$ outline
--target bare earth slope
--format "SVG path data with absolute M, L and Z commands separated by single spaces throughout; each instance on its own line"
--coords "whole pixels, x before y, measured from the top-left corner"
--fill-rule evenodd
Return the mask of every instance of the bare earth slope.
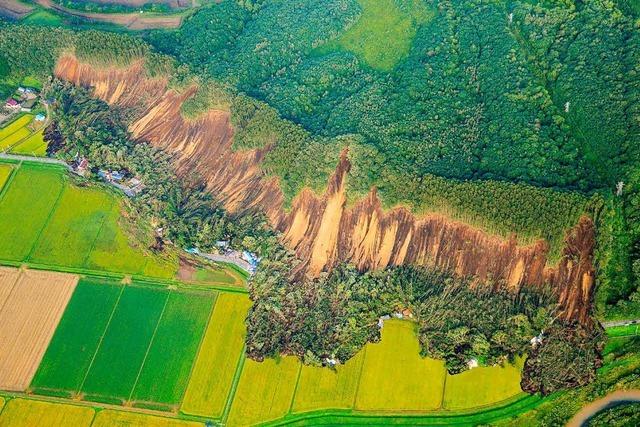
M 265 212 L 273 226 L 283 233 L 284 241 L 303 262 L 299 272 L 313 277 L 341 261 L 349 261 L 363 270 L 407 264 L 426 265 L 448 270 L 458 275 L 474 277 L 477 284 L 493 283 L 517 292 L 522 286 L 537 287 L 549 282 L 560 298 L 563 318 L 587 322 L 594 283 L 592 260 L 594 244 L 594 225 L 589 218 L 583 217 L 567 236 L 562 258 L 556 267 L 547 267 L 548 245 L 543 240 L 528 246 L 518 246 L 514 238 L 506 240 L 439 215 L 416 216 L 406 209 L 400 208 L 384 211 L 374 189 L 351 208 L 346 207 L 345 182 L 350 166 L 347 151 L 343 153 L 324 195 L 319 196 L 306 189 L 294 199 L 290 212 L 283 210 L 283 197 L 276 179 L 265 176 L 259 165 L 270 148 L 239 152 L 232 152 L 233 132 L 228 111 L 211 111 L 196 120 L 187 120 L 180 115 L 181 103 L 191 95 L 192 90 L 181 94 L 167 89 L 167 80 L 146 78 L 141 62 L 124 69 L 97 69 L 68 55 L 60 59 L 55 71 L 57 76 L 82 86 L 92 87 L 96 96 L 111 104 L 133 108 L 139 113 L 130 128 L 133 135 L 175 155 L 178 172 L 197 171 L 203 176 L 213 194 L 233 213 L 258 208 Z

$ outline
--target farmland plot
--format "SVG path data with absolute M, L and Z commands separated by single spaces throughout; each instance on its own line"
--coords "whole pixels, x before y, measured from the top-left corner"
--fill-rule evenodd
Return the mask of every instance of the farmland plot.
M 245 326 L 244 321 L 251 303 L 246 295 L 222 293 L 218 297 L 189 382 L 181 411 L 190 414 L 217 418 L 221 416 L 231 389 L 233 378 L 244 347 Z
M 31 385 L 32 389 L 39 393 L 50 394 L 54 392 L 67 396 L 78 391 L 110 319 L 123 287 L 116 284 L 94 279 L 81 279 L 70 301 Z
M 20 270 L 14 268 L 4 267 L 0 267 L 0 312 L 1 312 L 5 302 L 9 296 L 20 274 Z
M 320 409 L 347 409 L 353 407 L 364 357 L 364 350 L 360 352 L 345 364 L 337 366 L 335 370 L 324 367 L 316 367 L 306 365 L 302 367 L 294 401 L 292 412 L 302 412 Z
M 11 149 L 11 153 L 16 154 L 28 155 L 37 156 L 45 156 L 47 147 L 47 143 L 44 139 L 42 130 L 34 134 L 30 137 L 16 146 Z
M 129 427 L 133 426 L 140 427 L 202 427 L 205 425 L 199 422 L 173 419 L 156 416 L 132 413 L 128 412 L 121 412 L 107 409 L 99 412 L 96 417 L 91 427 Z
M 26 128 L 21 128 L 12 134 L 1 140 L 0 141 L 0 150 L 4 151 L 5 150 L 10 148 L 14 145 L 21 141 L 27 139 L 31 135 L 31 131 Z
M 244 365 L 238 388 L 235 394 L 229 417 L 228 424 L 236 426 L 243 425 L 250 425 L 283 417 L 289 411 L 292 401 L 301 364 L 297 358 L 292 356 L 287 356 L 278 360 L 268 359 L 262 362 L 258 362 L 247 359 Z
M 21 261 L 25 260 L 35 243 L 41 231 L 45 225 L 64 185 L 62 168 L 29 164 L 25 164 L 20 167 L 0 201 L 0 259 L 16 261 Z
M 438 409 L 441 404 L 446 371 L 443 361 L 419 357 L 419 346 L 413 322 L 397 320 L 385 321 L 381 343 L 367 344 L 364 363 L 356 400 L 356 410 L 401 411 L 426 411 Z
M 94 415 L 94 408 L 72 405 L 46 402 L 16 398 L 9 401 L 0 416 L 0 427 L 66 427 L 70 426 L 77 427 L 87 427 L 91 425 Z
M 0 343 L 4 343 L 0 348 L 0 389 L 22 391 L 28 387 L 39 365 L 78 280 L 77 276 L 59 273 L 32 271 L 24 271 L 20 276 L 0 313 Z
M 7 164 L 0 164 L 0 191 L 2 190 L 5 184 L 8 180 L 14 168 L 11 165 Z
M 53 265 L 61 265 L 76 267 L 82 267 L 92 247 L 104 220 L 114 202 L 113 197 L 103 191 L 96 189 L 67 186 L 50 221 L 41 236 L 30 260 L 34 262 Z
M 0 130 L 0 141 L 1 141 L 23 128 L 29 124 L 33 118 L 33 115 L 29 114 L 26 114 L 21 116 Z
M 89 400 L 96 400 L 121 403 L 129 397 L 145 357 L 168 297 L 168 291 L 141 287 L 130 286 L 125 288 L 100 345 L 88 373 L 82 389 Z
M 522 360 L 513 365 L 509 364 L 502 367 L 479 367 L 454 375 L 447 375 L 444 399 L 444 408 L 452 410 L 469 409 L 497 403 L 522 393 L 520 386 Z
M 175 292 L 170 294 L 166 307 L 161 318 L 154 338 L 145 361 L 132 397 L 133 401 L 154 402 L 175 405 L 179 404 L 184 393 L 192 366 L 208 321 L 215 298 L 214 293 L 196 294 Z

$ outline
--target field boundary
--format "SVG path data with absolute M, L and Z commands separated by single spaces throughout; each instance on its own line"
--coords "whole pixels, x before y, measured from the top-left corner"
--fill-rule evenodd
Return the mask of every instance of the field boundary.
M 220 419 L 226 425 L 231 409 L 235 397 L 242 373 L 244 369 L 246 358 L 246 346 L 243 346 L 241 356 L 237 364 L 236 368 L 232 382 L 222 415 Z

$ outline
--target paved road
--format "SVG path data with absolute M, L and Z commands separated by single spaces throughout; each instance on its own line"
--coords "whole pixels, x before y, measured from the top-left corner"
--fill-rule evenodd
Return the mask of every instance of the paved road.
M 26 161 L 62 165 L 70 169 L 72 168 L 65 162 L 61 160 L 45 157 L 35 157 L 31 156 L 19 155 L 4 153 L 0 153 L 0 159 L 4 159 L 20 161 Z
M 640 402 L 640 390 L 615 391 L 614 392 L 585 406 L 571 419 L 567 425 L 567 427 L 579 427 L 586 426 L 590 418 L 591 418 L 601 411 L 623 403 L 629 403 Z
M 606 322 L 602 322 L 602 326 L 605 328 L 610 328 L 620 326 L 624 326 L 634 324 L 640 324 L 640 319 L 626 319 L 628 320 L 623 320 Z

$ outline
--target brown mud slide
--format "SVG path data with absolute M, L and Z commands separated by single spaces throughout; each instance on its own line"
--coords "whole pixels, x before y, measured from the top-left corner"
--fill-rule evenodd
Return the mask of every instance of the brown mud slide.
M 56 75 L 77 85 L 93 88 L 95 95 L 109 103 L 136 109 L 138 113 L 130 128 L 133 135 L 173 154 L 178 173 L 196 171 L 206 180 L 208 187 L 233 214 L 257 208 L 265 212 L 273 226 L 282 232 L 284 243 L 294 250 L 302 262 L 299 273 L 313 277 L 343 261 L 351 262 L 363 270 L 408 264 L 424 265 L 446 270 L 463 277 L 473 277 L 476 285 L 491 283 L 517 292 L 523 287 L 539 287 L 550 284 L 561 301 L 560 318 L 588 322 L 594 283 L 592 257 L 594 246 L 594 224 L 585 216 L 567 235 L 561 261 L 555 266 L 547 266 L 548 244 L 542 240 L 527 246 L 518 246 L 514 237 L 506 240 L 460 222 L 452 221 L 443 216 L 433 214 L 417 217 L 404 207 L 384 211 L 373 188 L 367 197 L 350 207 L 346 206 L 345 184 L 350 166 L 346 150 L 342 155 L 325 193 L 319 196 L 308 190 L 302 191 L 294 200 L 288 213 L 283 207 L 283 196 L 276 179 L 265 176 L 260 165 L 269 148 L 238 152 L 232 150 L 233 132 L 228 111 L 211 111 L 195 120 L 186 120 L 180 113 L 181 104 L 192 94 L 194 89 L 180 94 L 167 88 L 167 80 L 146 78 L 141 62 L 124 69 L 97 69 L 66 55 L 57 63 Z

